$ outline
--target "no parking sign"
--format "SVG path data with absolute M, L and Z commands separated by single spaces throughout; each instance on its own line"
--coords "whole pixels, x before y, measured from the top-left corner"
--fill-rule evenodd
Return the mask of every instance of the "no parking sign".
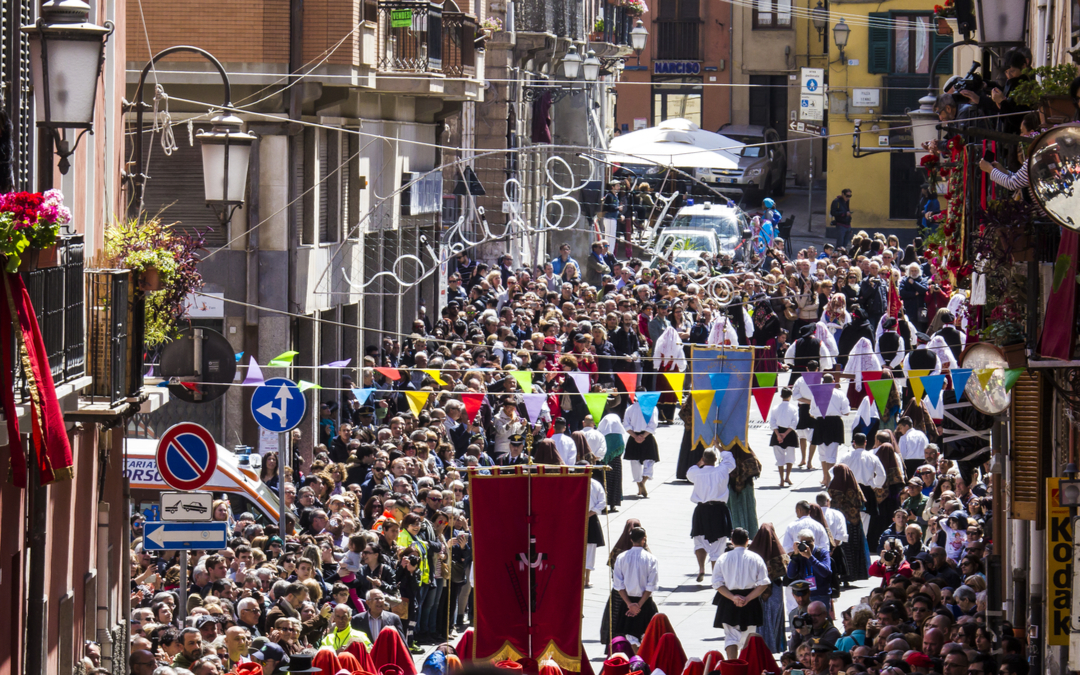
M 159 441 L 156 454 L 158 470 L 163 480 L 172 487 L 179 490 L 197 490 L 208 482 L 216 469 L 217 461 L 217 448 L 216 443 L 209 431 L 197 424 L 184 422 L 170 427 L 162 436 Z

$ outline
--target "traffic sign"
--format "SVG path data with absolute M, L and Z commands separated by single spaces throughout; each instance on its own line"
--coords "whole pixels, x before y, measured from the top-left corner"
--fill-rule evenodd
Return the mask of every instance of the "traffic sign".
M 215 521 L 206 523 L 150 522 L 144 523 L 144 550 L 218 550 L 226 548 L 227 542 L 228 523 L 224 521 Z
M 806 122 L 798 121 L 800 122 L 792 121 L 789 124 L 789 130 L 796 132 L 814 135 L 823 135 L 822 133 L 823 127 L 822 126 Z
M 213 497 L 210 492 L 161 492 L 161 519 L 153 519 L 172 522 L 213 521 Z
M 170 486 L 179 490 L 196 490 L 208 482 L 217 468 L 217 445 L 210 432 L 198 424 L 183 422 L 171 427 L 163 434 L 158 443 L 156 456 L 158 470 L 163 480 Z
M 818 68 L 801 68 L 801 87 L 804 94 L 808 93 L 812 94 L 816 93 L 820 95 L 824 78 L 824 69 Z
M 285 378 L 272 378 L 254 390 L 251 401 L 251 411 L 259 426 L 271 432 L 283 433 L 292 429 L 299 425 L 306 411 L 306 399 L 296 384 Z

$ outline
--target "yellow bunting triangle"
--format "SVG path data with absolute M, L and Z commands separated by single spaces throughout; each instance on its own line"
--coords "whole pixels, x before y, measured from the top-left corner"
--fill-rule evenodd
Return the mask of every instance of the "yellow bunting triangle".
M 523 371 L 515 370 L 508 372 L 517 382 L 524 393 L 532 393 L 532 379 L 533 375 L 531 371 Z
M 422 372 L 426 374 L 432 378 L 435 382 L 442 386 L 446 386 L 447 382 L 442 378 L 439 370 L 435 369 L 422 369 Z
M 410 408 L 414 415 L 418 416 L 420 412 L 424 407 L 431 393 L 426 391 L 405 391 L 410 407 Z
M 694 403 L 696 405 L 700 418 L 703 422 L 707 422 L 709 418 L 709 411 L 713 402 L 715 394 L 714 390 L 695 390 L 691 392 Z
M 996 368 L 984 368 L 975 370 L 975 373 L 981 387 L 985 390 L 986 387 Z
M 671 372 L 667 373 L 664 373 L 664 375 L 675 394 L 680 404 L 683 402 L 683 391 L 685 379 L 685 374 L 680 372 Z
M 929 375 L 931 371 L 923 369 L 921 370 L 911 370 L 907 372 L 908 378 L 908 382 L 912 389 L 913 393 L 918 400 L 921 401 L 924 395 L 924 387 L 921 378 L 924 376 Z

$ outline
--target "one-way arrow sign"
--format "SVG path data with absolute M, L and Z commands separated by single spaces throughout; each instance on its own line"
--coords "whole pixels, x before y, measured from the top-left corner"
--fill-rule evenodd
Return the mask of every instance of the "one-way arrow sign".
M 152 522 L 144 523 L 144 548 L 148 550 L 218 550 L 226 548 L 228 524 L 223 521 L 204 523 Z
M 251 410 L 257 424 L 264 429 L 272 432 L 281 433 L 288 431 L 299 425 L 306 411 L 306 399 L 296 384 L 286 378 L 272 378 L 254 390 L 251 400 Z

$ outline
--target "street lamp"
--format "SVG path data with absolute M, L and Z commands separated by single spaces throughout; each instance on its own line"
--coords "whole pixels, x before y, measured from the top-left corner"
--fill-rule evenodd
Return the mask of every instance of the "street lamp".
M 223 111 L 211 119 L 211 131 L 198 134 L 202 146 L 204 189 L 207 206 L 213 209 L 223 227 L 227 227 L 235 210 L 243 204 L 246 190 L 251 146 L 256 137 L 241 131 L 242 121 L 229 112 L 233 107 L 231 99 L 231 84 L 221 63 L 207 51 L 193 46 L 174 46 L 166 49 L 153 56 L 143 69 L 136 89 L 135 172 L 127 177 L 132 181 L 137 199 L 132 200 L 137 215 L 144 209 L 144 197 L 146 178 L 143 163 L 143 124 L 145 80 L 154 65 L 164 57 L 177 52 L 192 52 L 204 57 L 213 65 L 222 79 L 224 91 Z
M 936 98 L 933 94 L 929 94 L 919 99 L 919 108 L 908 111 L 908 116 L 911 121 L 911 128 L 916 166 L 928 152 L 922 148 L 924 143 L 936 139 L 939 120 L 938 116 L 934 109 Z
M 105 44 L 113 31 L 113 24 L 107 21 L 103 27 L 89 22 L 90 6 L 83 0 L 47 0 L 42 6 L 37 23 L 20 28 L 29 38 L 36 106 L 43 116 L 38 125 L 48 129 L 59 157 L 58 167 L 65 175 L 70 167 L 69 159 L 84 134 L 92 131 L 98 83 L 104 60 Z M 63 129 L 82 130 L 71 143 L 64 136 Z
M 819 0 L 816 7 L 811 12 L 811 18 L 813 26 L 817 30 L 820 42 L 823 38 L 823 33 L 826 27 L 828 20 L 828 9 L 827 11 L 820 0 Z
M 834 38 L 835 45 L 836 45 L 840 52 L 840 58 L 841 64 L 845 62 L 844 54 L 843 52 L 848 42 L 850 33 L 850 29 L 842 18 L 841 18 L 833 28 Z
M 597 57 L 594 50 L 589 50 L 587 56 L 582 65 L 584 79 L 588 82 L 596 82 L 599 76 L 599 72 L 602 66 L 601 61 Z
M 640 60 L 640 53 L 645 49 L 649 33 L 645 27 L 642 20 L 638 19 L 630 34 L 631 47 Z
M 582 58 L 574 45 L 570 45 L 567 52 L 562 61 L 564 74 L 568 80 L 573 80 L 577 79 L 582 63 Z
M 977 5 L 978 17 L 977 21 L 980 31 L 980 46 L 1001 46 L 1023 44 L 1026 30 L 1028 13 L 1026 0 L 981 0 Z

